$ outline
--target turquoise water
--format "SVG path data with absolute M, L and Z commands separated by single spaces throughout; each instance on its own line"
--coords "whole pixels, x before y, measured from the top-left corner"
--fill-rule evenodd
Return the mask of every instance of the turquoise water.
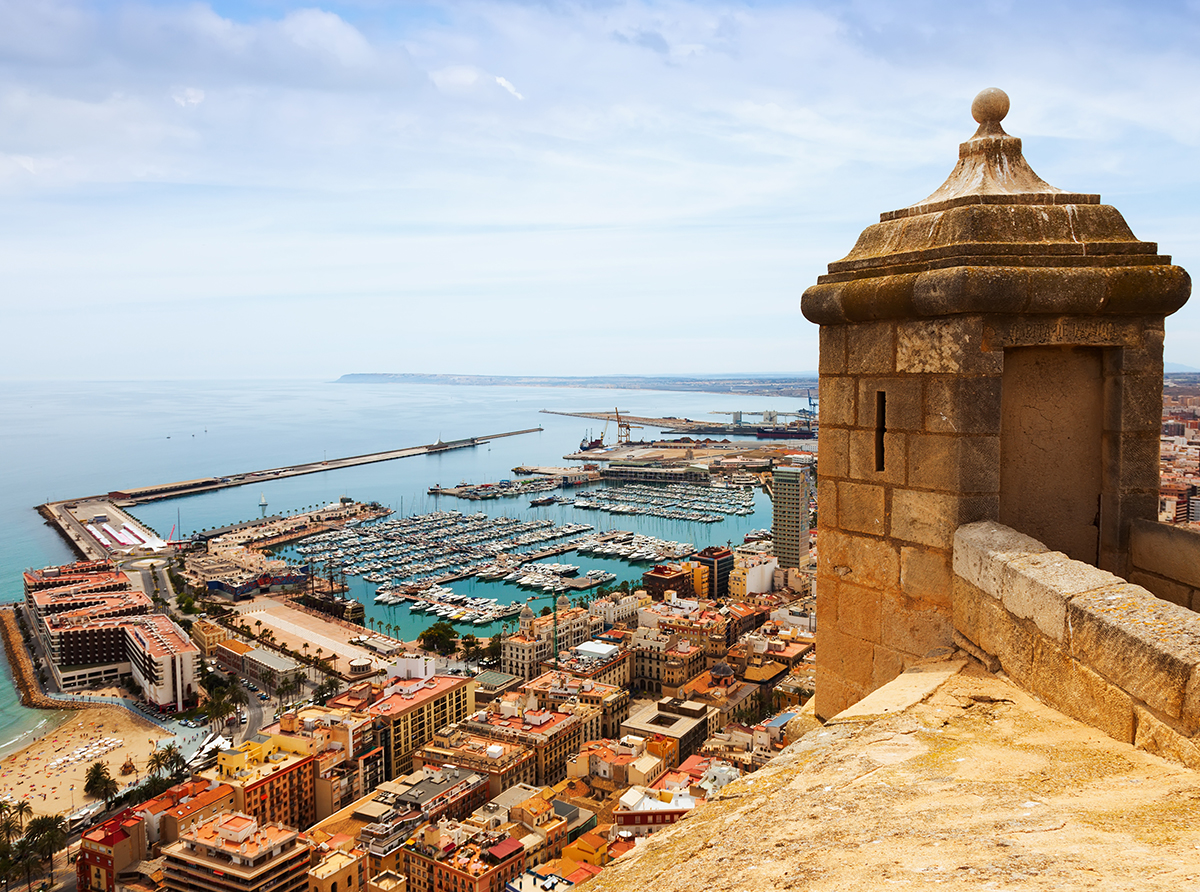
M 709 418 L 713 410 L 795 411 L 799 401 L 725 395 L 587 389 L 378 384 L 336 384 L 314 381 L 179 382 L 8 382 L 0 395 L 0 458 L 7 470 L 0 505 L 0 602 L 22 597 L 21 570 L 73 560 L 72 553 L 32 509 L 41 502 L 143 485 L 239 472 L 485 434 L 542 426 L 542 432 L 497 440 L 488 445 L 268 482 L 139 506 L 134 513 L 166 536 L 177 525 L 184 533 L 259 516 L 259 498 L 265 495 L 271 513 L 329 502 L 343 496 L 378 501 L 406 514 L 445 509 L 589 523 L 600 529 L 629 529 L 700 546 L 741 540 L 746 530 L 770 526 L 770 501 L 759 495 L 754 515 L 730 517 L 717 524 L 694 524 L 649 517 L 617 516 L 560 505 L 531 509 L 526 499 L 473 502 L 427 495 L 428 486 L 511 479 L 513 467 L 524 464 L 561 465 L 589 429 L 599 435 L 604 422 L 542 414 L 538 410 L 603 411 L 615 407 L 637 415 Z M 54 716 L 20 707 L 10 680 L 0 680 L 0 753 L 22 744 L 18 739 Z M 352 593 L 366 604 L 369 617 L 394 624 L 396 634 L 410 640 L 431 620 L 409 614 L 407 608 L 373 604 L 374 585 L 353 577 Z M 454 590 L 512 601 L 529 595 L 509 584 L 469 580 L 453 584 Z M 559 560 L 608 569 L 622 579 L 636 579 L 647 566 L 572 554 Z M 495 627 L 460 628 L 488 635 Z M 634 436 L 653 436 L 657 431 L 634 431 Z M 615 439 L 615 426 L 609 425 L 608 441 Z

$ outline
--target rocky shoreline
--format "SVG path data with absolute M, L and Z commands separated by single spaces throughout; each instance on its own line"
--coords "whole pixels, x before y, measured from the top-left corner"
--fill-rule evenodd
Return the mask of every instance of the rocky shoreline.
M 27 707 L 41 709 L 85 709 L 89 704 L 66 701 L 57 701 L 46 696 L 39 685 L 36 672 L 23 641 L 16 618 L 16 606 L 11 606 L 0 610 L 0 635 L 3 639 L 4 647 L 11 668 L 14 681 L 20 695 L 20 702 Z

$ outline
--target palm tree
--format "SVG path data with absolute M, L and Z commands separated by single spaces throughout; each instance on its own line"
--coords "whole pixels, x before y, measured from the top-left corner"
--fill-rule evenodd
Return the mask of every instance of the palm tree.
M 249 702 L 249 695 L 245 688 L 240 685 L 235 684 L 230 687 L 227 694 L 229 702 L 236 707 L 245 707 Z
M 14 805 L 10 806 L 10 811 L 16 815 L 23 828 L 26 820 L 30 818 L 33 814 L 31 804 L 26 800 L 21 800 Z
M 14 847 L 6 841 L 0 844 L 0 878 L 3 878 L 5 892 L 8 892 L 10 882 L 11 878 L 19 873 L 20 869 L 20 865 L 15 856 Z
M 0 813 L 0 839 L 4 844 L 9 845 L 17 838 L 21 835 L 21 825 L 15 814 L 7 810 L 3 813 Z
M 262 624 L 261 620 L 256 620 L 254 625 L 257 631 L 257 634 L 261 635 Z
M 50 887 L 54 886 L 54 858 L 58 851 L 66 846 L 68 836 L 65 818 L 61 814 L 37 816 L 30 821 L 26 831 L 26 837 L 32 839 L 34 847 L 40 857 L 49 861 L 50 868 Z
M 234 705 L 230 701 L 227 696 L 222 693 L 215 696 L 210 697 L 206 705 L 206 714 L 209 722 L 219 727 L 235 709 Z
M 84 792 L 92 798 L 105 800 L 107 806 L 120 790 L 118 782 L 112 778 L 106 764 L 98 761 L 94 763 L 88 768 L 85 778 Z
M 277 674 L 271 667 L 265 667 L 261 675 L 260 680 L 265 688 L 269 691 L 273 690 L 277 683 Z
M 173 742 L 163 747 L 155 750 L 151 755 L 148 762 L 148 769 L 155 774 L 164 774 L 172 776 L 182 772 L 186 767 L 186 763 L 180 751 Z
M 15 863 L 24 874 L 27 884 L 27 892 L 32 889 L 32 873 L 39 855 L 31 840 L 27 837 L 21 837 L 13 848 L 13 858 Z

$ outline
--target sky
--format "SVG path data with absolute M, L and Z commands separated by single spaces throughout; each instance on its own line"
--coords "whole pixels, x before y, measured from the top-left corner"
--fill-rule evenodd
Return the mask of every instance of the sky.
M 1004 125 L 1040 177 L 1067 191 L 1095 193 L 1121 210 L 1135 233 L 1190 270 L 1200 269 L 1200 3 L 925 2 L 393 2 L 292 3 L 281 0 L 179 3 L 0 0 L 0 378 L 330 378 L 355 371 L 552 375 L 793 372 L 816 369 L 816 330 L 799 313 L 799 296 L 882 212 L 915 203 L 942 183 L 971 132 L 970 101 L 985 86 L 1005 88 L 1013 104 Z M 1200 367 L 1200 297 L 1168 320 L 1166 360 Z

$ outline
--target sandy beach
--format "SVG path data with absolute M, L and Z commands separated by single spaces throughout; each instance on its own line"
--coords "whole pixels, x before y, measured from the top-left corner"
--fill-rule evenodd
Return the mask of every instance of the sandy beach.
M 27 800 L 35 814 L 68 814 L 94 801 L 83 793 L 84 777 L 89 767 L 96 761 L 105 762 L 113 778 L 122 786 L 145 778 L 148 758 L 159 740 L 164 745 L 175 740 L 174 736 L 153 724 L 139 719 L 123 708 L 99 706 L 77 712 L 71 719 L 20 751 L 0 760 L 0 797 L 14 801 Z M 132 758 L 137 773 L 121 776 L 121 769 L 127 758 Z

